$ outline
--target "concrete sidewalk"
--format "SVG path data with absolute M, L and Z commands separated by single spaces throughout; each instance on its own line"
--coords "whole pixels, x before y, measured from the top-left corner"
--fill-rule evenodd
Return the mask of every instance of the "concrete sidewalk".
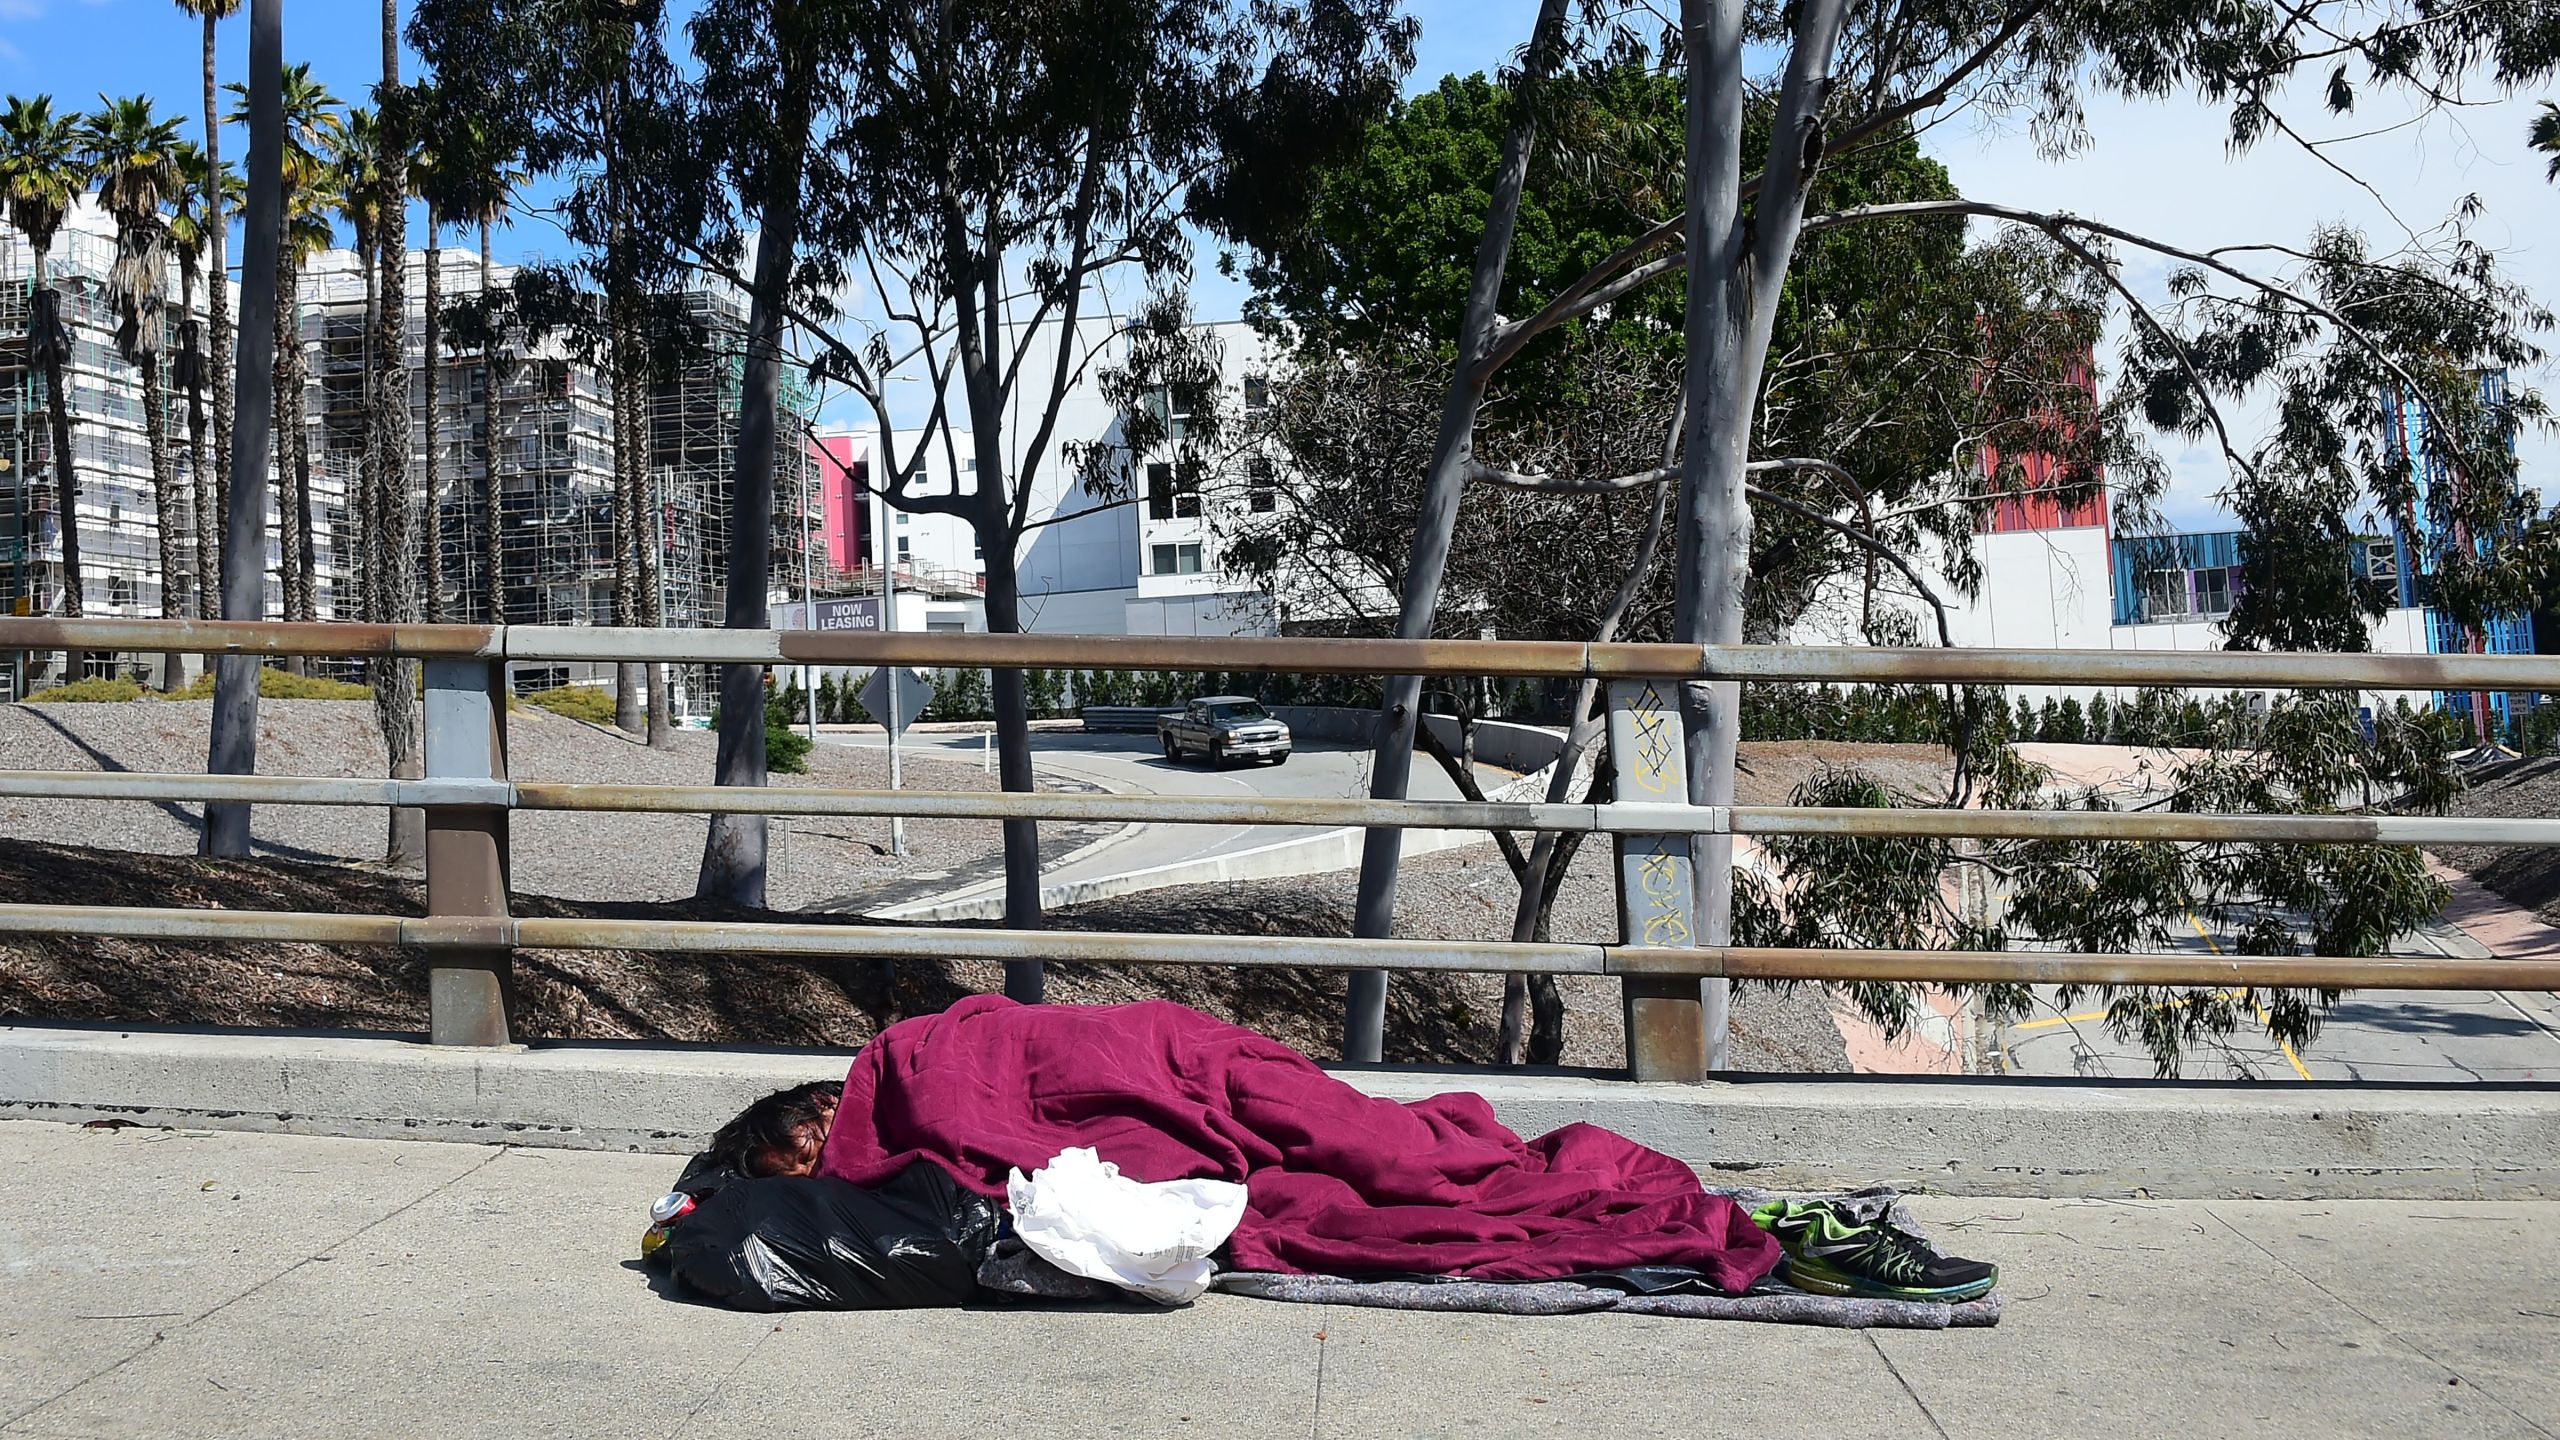
M 1223 1435 L 1728 1435 L 1820 1437 L 2045 1434 L 2550 1436 L 2560 1411 L 2559 1203 L 1921 1200 L 1914 1206 L 1948 1248 L 2003 1264 L 2008 1314 L 1994 1331 L 1864 1333 L 1606 1315 L 1537 1320 L 1302 1307 L 1213 1296 L 1185 1312 L 1023 1310 L 750 1316 L 691 1306 L 655 1294 L 631 1260 L 643 1206 L 673 1175 L 667 1157 L 147 1129 L 108 1132 L 0 1121 L 0 1432 L 10 1436 L 632 1435 L 657 1437 Z

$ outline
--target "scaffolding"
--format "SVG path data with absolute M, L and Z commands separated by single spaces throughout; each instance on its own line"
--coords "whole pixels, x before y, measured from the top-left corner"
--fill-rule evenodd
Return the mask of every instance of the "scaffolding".
M 609 375 L 566 336 L 534 339 L 518 332 L 498 346 L 495 386 L 477 348 L 438 356 L 437 449 L 444 616 L 455 621 L 558 625 L 645 624 L 646 607 L 625 618 L 614 610 L 618 532 L 615 514 L 614 411 Z M 643 509 L 650 534 L 635 544 L 654 546 L 654 565 L 641 565 L 642 584 L 654 581 L 662 624 L 712 627 L 724 622 L 732 486 L 747 310 L 742 292 L 708 282 L 666 299 L 684 319 L 684 346 L 649 394 Z M 310 398 L 316 455 L 361 459 L 366 384 L 365 293 L 355 255 L 341 251 L 318 258 L 304 279 L 305 333 L 316 349 Z M 800 572 L 799 507 L 815 494 L 814 462 L 803 445 L 778 446 L 772 572 L 777 588 Z M 412 377 L 410 493 L 414 523 L 423 513 L 425 253 L 408 257 L 406 341 Z M 439 286 L 449 303 L 479 295 L 483 278 L 475 251 L 442 251 Z M 672 710 L 679 715 L 707 715 L 716 687 L 707 670 L 697 666 L 672 677 Z M 495 465 L 499 492 L 499 616 L 490 614 L 485 480 Z M 803 378 L 785 371 L 783 436 L 800 435 L 814 398 Z M 525 690 L 599 677 L 556 666 L 516 677 Z M 513 280 L 513 267 L 493 266 L 487 284 L 501 290 Z
M 73 345 L 65 374 L 78 498 L 82 611 L 91 617 L 162 615 L 158 512 L 139 372 L 115 348 L 116 319 L 106 290 L 116 248 L 99 215 L 84 209 L 56 235 L 47 263 Z M 35 280 L 32 251 L 21 235 L 0 235 L 0 467 L 0 609 L 17 614 L 60 613 L 64 608 L 61 525 L 45 379 L 27 359 Z M 177 507 L 168 522 L 187 529 L 179 586 L 193 585 L 192 488 L 184 391 L 170 383 L 162 393 Z M 314 464 L 315 537 L 324 578 L 335 562 L 335 517 L 343 508 L 343 473 Z M 0 699 L 60 680 L 60 657 L 0 655 Z M 183 319 L 173 262 L 167 281 L 162 354 L 174 355 Z M 274 490 L 270 485 L 267 616 L 281 617 Z M 82 662 L 87 673 L 106 674 L 139 667 L 140 658 L 93 654 Z M 331 614 L 324 579 L 320 614 Z

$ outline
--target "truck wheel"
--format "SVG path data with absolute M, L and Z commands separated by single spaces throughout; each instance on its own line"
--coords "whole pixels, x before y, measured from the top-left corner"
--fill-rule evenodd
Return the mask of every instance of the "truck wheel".
M 1182 760 L 1182 753 L 1179 746 L 1171 735 L 1159 735 L 1164 758 L 1168 764 L 1179 764 Z

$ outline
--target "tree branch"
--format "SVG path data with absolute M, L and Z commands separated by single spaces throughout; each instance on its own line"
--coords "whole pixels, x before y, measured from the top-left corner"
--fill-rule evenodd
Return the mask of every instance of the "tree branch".
M 2059 240 L 2063 230 L 2077 229 L 2186 261 L 2325 318 L 2398 379 L 2426 414 L 2433 433 L 2452 434 L 2421 384 L 2371 336 L 2333 307 L 2291 288 L 2251 274 L 2203 252 L 2189 250 L 2109 224 L 2061 212 L 2036 211 L 1987 201 L 1950 199 L 1877 204 L 1805 218 L 1802 229 L 1808 234 L 1870 220 L 1954 214 L 2004 219 L 2043 231 Z
M 1875 553 L 1901 572 L 1933 609 L 1942 646 L 1954 648 L 1947 608 L 1936 592 L 1901 553 L 1883 540 L 1816 507 L 1768 491 L 1759 486 L 1745 486 L 1746 494 L 1753 500 L 1769 503 L 1843 536 Z
M 1417 746 L 1436 759 L 1465 800 L 1478 804 L 1487 803 L 1480 784 L 1469 768 L 1430 729 L 1427 715 L 1418 719 L 1415 732 Z M 1490 832 L 1512 872 L 1516 884 L 1523 881 L 1527 873 L 1528 860 L 1520 849 L 1516 838 L 1507 830 L 1496 829 Z

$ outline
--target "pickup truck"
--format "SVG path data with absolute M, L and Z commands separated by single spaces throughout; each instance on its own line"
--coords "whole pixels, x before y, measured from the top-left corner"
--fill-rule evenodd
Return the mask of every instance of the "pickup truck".
M 1196 753 L 1220 768 L 1233 760 L 1267 761 L 1284 764 L 1291 752 L 1291 731 L 1250 697 L 1212 696 L 1192 699 L 1181 712 L 1159 716 L 1157 731 L 1166 761 L 1179 764 L 1187 753 Z

